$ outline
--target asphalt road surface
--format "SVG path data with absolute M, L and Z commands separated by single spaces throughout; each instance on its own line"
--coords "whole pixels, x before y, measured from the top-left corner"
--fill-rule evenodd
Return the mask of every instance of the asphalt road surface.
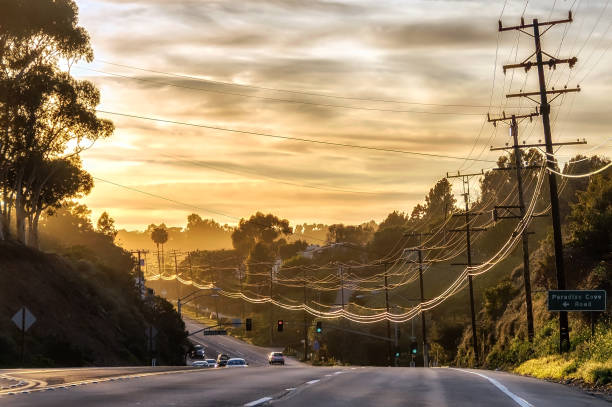
M 143 376 L 117 380 L 96 381 L 74 385 L 50 386 L 40 385 L 24 392 L 0 395 L 0 406 L 206 406 L 251 406 L 268 405 L 293 406 L 450 406 L 549 407 L 610 406 L 608 402 L 563 385 L 498 372 L 436 368 L 323 368 L 299 366 L 267 367 L 195 369 L 156 374 L 149 372 Z
M 250 367 L 234 368 L 149 367 L 0 370 L 0 378 L 4 384 L 21 383 L 22 387 L 0 389 L 0 407 L 39 406 L 96 406 L 245 406 L 249 407 L 266 405 L 318 407 L 333 406 L 443 406 L 552 407 L 611 406 L 608 402 L 567 386 L 500 372 L 477 370 L 442 368 L 342 367 L 312 367 L 287 358 L 287 366 L 268 366 L 267 355 L 272 349 L 253 346 L 228 336 L 204 336 L 196 333 L 190 339 L 204 346 L 208 357 L 213 357 L 222 352 L 234 357 L 244 357 L 248 362 Z M 202 325 L 186 319 L 187 329 L 191 332 L 201 329 Z
M 230 336 L 205 336 L 200 332 L 189 337 L 192 342 L 204 345 L 206 358 L 212 358 L 216 359 L 219 353 L 224 353 L 232 357 L 244 358 L 251 367 L 258 366 L 268 366 L 268 354 L 272 351 L 282 351 L 282 348 L 265 348 L 251 345 Z M 195 332 L 203 328 L 204 326 L 194 321 L 184 317 L 186 328 L 188 332 Z M 301 365 L 301 363 L 292 358 L 286 358 L 286 365 Z

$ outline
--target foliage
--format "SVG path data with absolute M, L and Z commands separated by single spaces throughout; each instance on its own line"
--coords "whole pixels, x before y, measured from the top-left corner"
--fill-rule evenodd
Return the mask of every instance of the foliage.
M 379 230 L 383 230 L 387 228 L 396 227 L 400 227 L 405 226 L 409 219 L 406 214 L 398 211 L 392 211 L 387 217 L 379 226 Z
M 241 219 L 238 226 L 232 234 L 232 242 L 235 249 L 241 254 L 245 256 L 249 254 L 256 244 L 260 243 L 268 245 L 281 236 L 290 235 L 292 232 L 288 220 L 279 218 L 271 214 L 265 215 L 258 211 L 256 214 L 251 216 L 248 220 Z
M 2 191 L 0 214 L 0 240 L 8 229 L 5 224 L 14 212 L 16 236 L 19 241 L 34 246 L 38 245 L 38 221 L 43 210 L 48 207 L 56 207 L 64 200 L 88 193 L 91 188 L 91 177 L 81 169 L 79 154 L 96 140 L 110 136 L 114 129 L 110 121 L 97 118 L 95 110 L 101 95 L 92 83 L 73 79 L 69 72 L 60 69 L 60 62 L 92 61 L 93 55 L 86 31 L 77 25 L 77 8 L 73 0 L 41 0 L 36 2 L 21 0 L 3 0 L 0 4 L 2 11 L 0 19 L 0 129 L 0 184 Z
M 570 353 L 562 355 L 550 354 L 531 359 L 521 364 L 516 368 L 515 372 L 540 378 L 561 380 L 570 379 L 579 379 L 589 384 L 596 385 L 610 385 L 612 381 L 612 330 L 608 324 L 600 324 L 594 337 L 580 335 L 588 332 L 588 328 L 584 327 L 578 336 L 584 336 L 580 343 L 573 340 L 573 349 Z
M 593 254 L 609 253 L 612 249 L 612 177 L 608 174 L 603 174 L 592 177 L 586 190 L 577 194 L 578 200 L 571 208 L 571 229 L 575 246 L 581 247 L 586 249 Z
M 105 210 L 99 218 L 97 222 L 97 226 L 96 230 L 97 232 L 109 237 L 112 241 L 116 237 L 117 231 L 115 227 L 115 223 L 114 219 L 110 217 L 108 213 Z
M 360 245 L 364 245 L 370 240 L 374 233 L 374 230 L 370 224 L 353 226 L 355 225 L 332 224 L 334 225 L 329 226 L 326 240 L 330 243 L 351 243 Z
M 168 233 L 165 227 L 156 227 L 151 233 L 151 238 L 157 245 L 162 244 L 162 245 L 168 241 Z
M 489 318 L 496 319 L 502 315 L 511 299 L 518 293 L 518 291 L 510 280 L 504 280 L 495 286 L 484 290 L 484 309 Z

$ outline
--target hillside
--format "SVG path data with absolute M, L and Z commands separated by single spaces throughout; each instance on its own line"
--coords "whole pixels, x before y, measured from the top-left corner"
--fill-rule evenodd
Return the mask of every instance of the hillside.
M 139 365 L 150 363 L 145 332 L 146 323 L 151 323 L 158 331 L 156 356 L 159 364 L 180 364 L 185 350 L 186 340 L 184 325 L 169 303 L 158 297 L 151 296 L 143 302 L 138 296 L 131 273 L 124 270 L 106 267 L 92 257 L 86 260 L 74 250 L 70 257 L 44 253 L 18 244 L 5 241 L 0 244 L 0 367 L 12 367 L 20 365 L 20 349 L 21 333 L 10 319 L 22 306 L 26 306 L 38 319 L 25 336 L 25 366 L 81 366 Z
M 531 255 L 535 333 L 534 343 L 528 343 L 525 325 L 525 300 L 520 267 L 515 268 L 509 277 L 486 291 L 484 305 L 477 320 L 483 321 L 480 334 L 483 338 L 481 353 L 485 355 L 481 363 L 490 368 L 503 368 L 543 378 L 581 381 L 590 385 L 605 385 L 612 382 L 612 355 L 609 304 L 607 312 L 571 312 L 569 316 L 571 347 L 569 354 L 559 355 L 558 313 L 547 312 L 546 290 L 556 288 L 552 239 L 549 234 Z M 575 201 L 569 205 L 571 211 L 568 215 L 564 232 L 565 247 L 564 251 L 565 269 L 568 289 L 593 289 L 606 290 L 609 296 L 612 291 L 612 179 L 608 173 L 591 178 L 586 190 L 577 192 Z M 471 331 L 466 330 L 456 359 L 458 364 L 469 365 L 474 363 L 471 347 Z

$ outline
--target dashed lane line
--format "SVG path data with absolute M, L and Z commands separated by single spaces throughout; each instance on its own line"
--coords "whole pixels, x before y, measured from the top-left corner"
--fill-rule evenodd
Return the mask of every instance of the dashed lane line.
M 472 374 L 477 375 L 486 379 L 514 401 L 521 407 L 535 407 L 528 402 L 517 395 L 513 393 L 505 386 L 498 381 L 485 375 L 481 373 L 460 369 L 452 369 L 457 370 L 463 372 Z
M 307 381 L 306 384 L 311 385 L 316 383 L 320 381 L 320 379 L 315 379 L 313 380 Z
M 251 407 L 259 405 L 267 402 L 273 399 L 272 398 L 272 397 L 267 396 L 269 397 L 264 397 L 254 401 L 244 404 L 244 407 Z

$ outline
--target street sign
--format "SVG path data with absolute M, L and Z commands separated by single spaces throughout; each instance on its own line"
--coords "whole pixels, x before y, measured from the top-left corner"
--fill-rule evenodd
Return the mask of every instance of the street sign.
M 12 320 L 17 326 L 20 330 L 24 332 L 28 330 L 36 321 L 35 316 L 31 313 L 27 307 L 22 307 L 12 318 Z
M 548 293 L 548 311 L 606 311 L 606 290 L 550 290 Z
M 225 330 L 204 330 L 202 334 L 206 336 L 211 335 L 227 335 L 227 331 Z
M 313 344 L 313 350 L 315 351 L 319 351 L 320 347 L 320 345 L 318 341 L 316 339 Z

